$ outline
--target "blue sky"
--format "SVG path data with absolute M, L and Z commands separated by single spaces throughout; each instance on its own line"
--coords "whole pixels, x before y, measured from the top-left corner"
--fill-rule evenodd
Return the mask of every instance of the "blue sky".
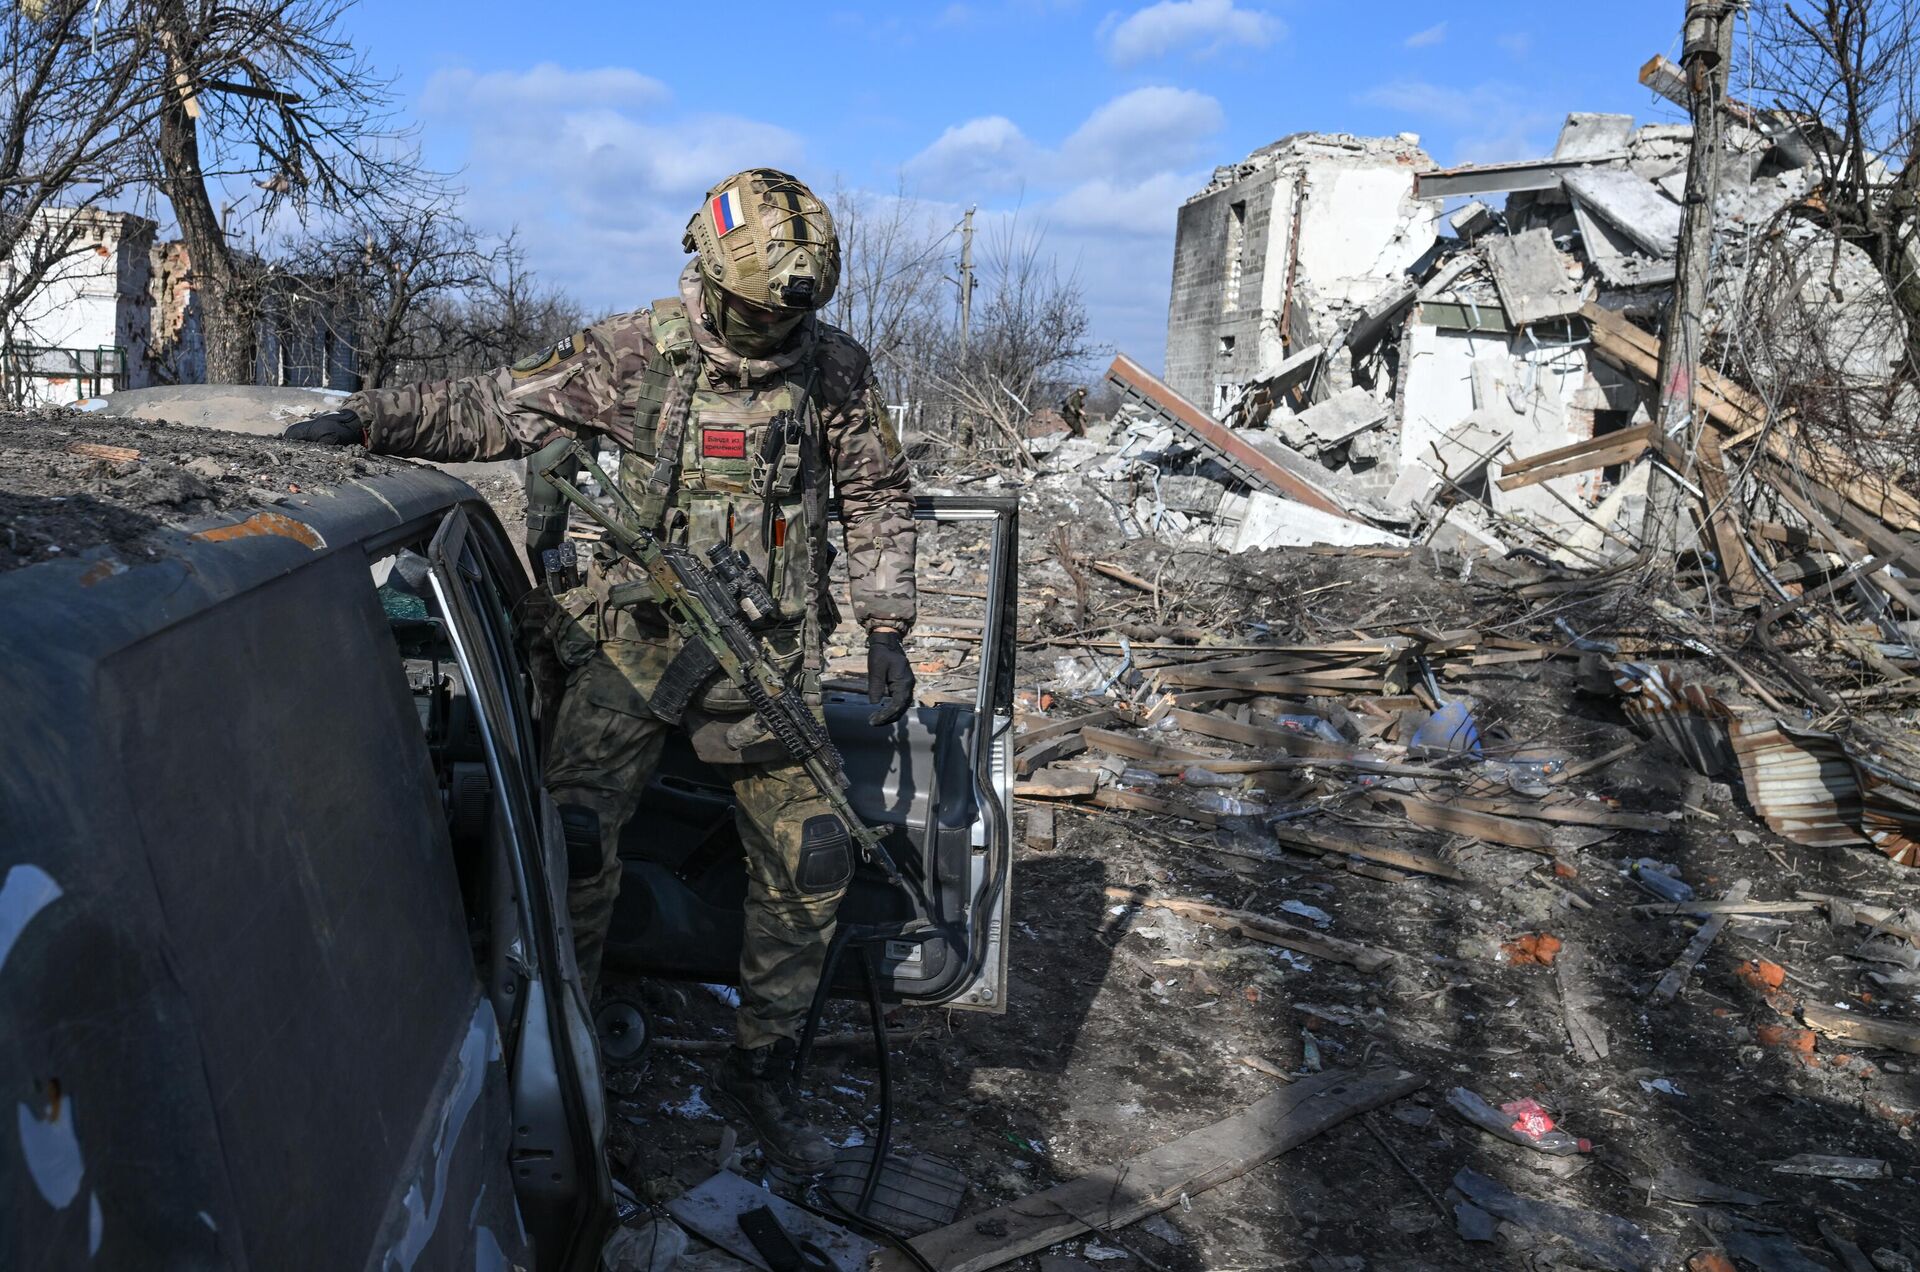
M 1440 164 L 1528 157 L 1548 151 L 1568 110 L 1631 112 L 1643 121 L 1678 117 L 1635 82 L 1637 67 L 1654 53 L 1676 54 L 1679 5 L 1630 0 L 1575 15 L 1543 4 L 1417 5 L 1396 0 L 1168 0 L 1148 5 L 1050 0 L 714 5 L 706 22 L 700 6 L 578 0 L 566 5 L 368 1 L 347 13 L 346 33 L 376 67 L 396 77 L 403 110 L 417 118 L 428 160 L 460 174 L 466 216 L 489 231 L 517 227 L 535 268 L 598 312 L 633 308 L 672 290 L 683 223 L 711 181 L 753 163 L 789 168 L 817 186 L 891 193 L 903 184 L 938 217 L 974 201 L 991 217 L 1017 214 L 1082 282 L 1098 340 L 1160 365 L 1175 211 L 1214 168 L 1292 131 L 1415 132 Z

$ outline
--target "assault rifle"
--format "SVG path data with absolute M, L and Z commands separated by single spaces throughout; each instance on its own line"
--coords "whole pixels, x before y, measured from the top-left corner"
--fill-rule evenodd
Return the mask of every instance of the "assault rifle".
M 801 694 L 787 681 L 759 629 L 771 624 L 778 611 L 769 589 L 742 552 L 726 544 L 714 544 L 705 559 L 688 548 L 665 542 L 640 525 L 638 512 L 585 448 L 576 443 L 538 465 L 541 476 L 606 532 L 609 544 L 643 569 L 646 589 L 685 643 L 649 704 L 651 712 L 676 724 L 692 696 L 718 672 L 739 689 L 763 725 L 807 774 L 859 847 L 862 860 L 879 865 L 893 885 L 905 885 L 878 832 L 859 819 L 844 791 L 848 784 L 842 758 Z M 581 466 L 590 471 L 621 512 L 612 517 L 569 479 Z

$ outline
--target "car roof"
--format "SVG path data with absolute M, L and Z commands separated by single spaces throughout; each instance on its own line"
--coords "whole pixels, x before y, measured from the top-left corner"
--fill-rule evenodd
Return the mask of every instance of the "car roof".
M 432 516 L 464 503 L 487 516 L 481 496 L 464 481 L 429 466 L 273 439 L 70 415 L 26 425 L 0 419 L 0 521 L 16 532 L 13 544 L 0 541 L 0 653 L 13 675 L 31 677 L 79 657 L 97 658 L 344 548 L 364 552 Z M 123 478 L 86 469 L 86 463 L 116 464 L 88 450 L 115 447 L 140 453 L 137 470 Z M 45 453 L 56 475 L 30 462 L 4 463 L 5 456 L 21 457 L 20 428 L 45 429 L 23 449 Z

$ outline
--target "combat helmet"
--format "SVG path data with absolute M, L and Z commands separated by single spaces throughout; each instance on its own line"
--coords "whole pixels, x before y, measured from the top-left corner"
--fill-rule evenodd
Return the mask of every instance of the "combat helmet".
M 746 304 L 765 311 L 802 313 L 823 307 L 837 286 L 840 264 L 839 243 L 830 212 L 805 184 L 789 174 L 766 167 L 738 172 L 713 186 L 687 226 L 682 248 L 698 254 L 699 269 L 709 285 Z

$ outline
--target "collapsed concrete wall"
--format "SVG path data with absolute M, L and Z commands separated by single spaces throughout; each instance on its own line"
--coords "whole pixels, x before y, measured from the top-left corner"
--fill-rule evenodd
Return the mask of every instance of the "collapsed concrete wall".
M 1256 151 L 1238 164 L 1218 169 L 1209 185 L 1179 209 L 1166 353 L 1167 382 L 1185 397 L 1223 416 L 1248 384 L 1268 379 L 1292 356 L 1349 328 L 1354 317 L 1396 284 L 1434 242 L 1440 206 L 1414 197 L 1414 174 L 1432 164 L 1414 137 L 1360 138 L 1343 134 L 1297 134 Z
M 1529 547 L 1570 564 L 1591 565 L 1628 549 L 1646 494 L 1652 369 L 1675 272 L 1692 128 L 1612 114 L 1570 114 L 1552 154 L 1534 161 L 1433 169 L 1414 139 L 1296 134 L 1224 168 L 1180 209 L 1166 355 L 1166 385 L 1259 449 L 1284 459 L 1377 528 L 1412 539 L 1445 530 L 1490 547 Z M 1725 340 L 1754 339 L 1748 325 L 1764 322 L 1769 348 L 1744 360 L 1753 371 L 1860 392 L 1888 436 L 1913 427 L 1920 404 L 1894 384 L 1905 332 L 1883 281 L 1865 256 L 1790 211 L 1812 195 L 1819 140 L 1777 113 L 1747 112 L 1752 124 L 1732 123 L 1713 175 L 1715 255 L 1719 267 L 1706 320 Z M 1244 475 L 1215 463 L 1202 436 L 1194 449 L 1161 452 L 1162 467 L 1245 489 Z M 1598 457 L 1592 464 L 1532 461 L 1569 446 Z M 1218 544 L 1226 519 L 1215 511 L 1191 532 Z M 1136 524 L 1169 525 L 1158 494 Z M 1234 506 L 1225 494 L 1201 502 L 1217 510 Z M 1136 416 L 1129 437 L 1152 424 Z

